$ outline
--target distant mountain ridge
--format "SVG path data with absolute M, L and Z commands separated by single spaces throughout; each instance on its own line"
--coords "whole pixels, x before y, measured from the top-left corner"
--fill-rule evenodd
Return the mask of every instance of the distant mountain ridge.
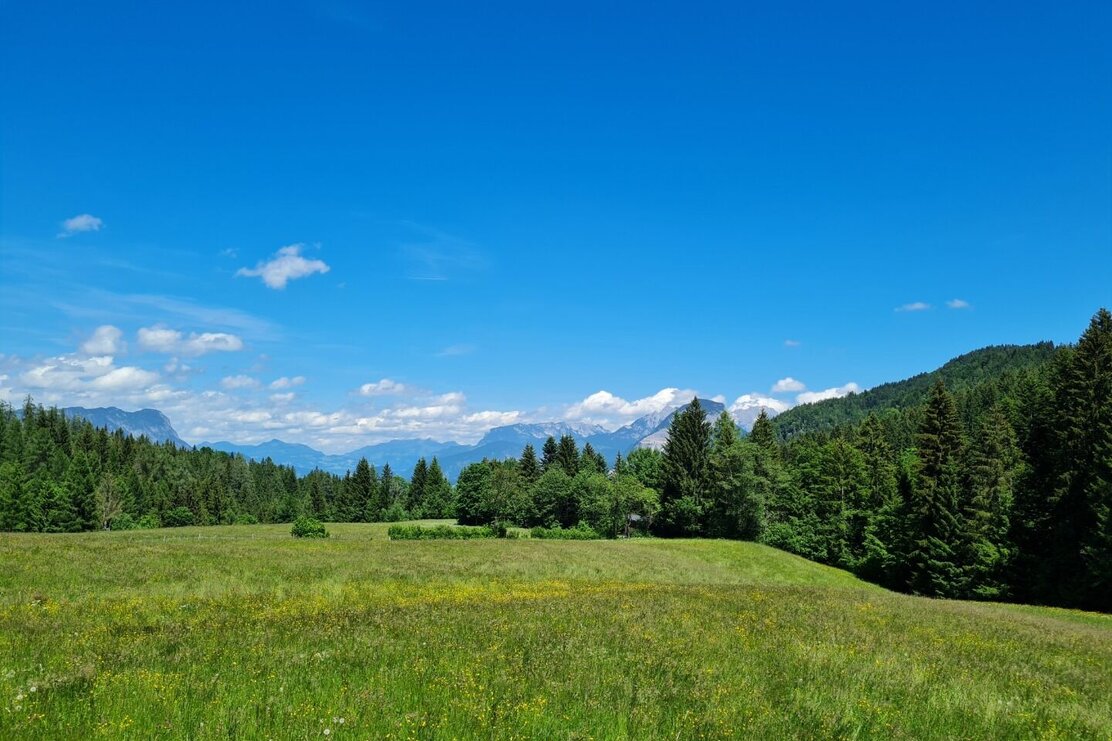
M 921 373 L 903 380 L 882 384 L 865 391 L 834 399 L 796 406 L 778 415 L 773 422 L 781 437 L 788 438 L 804 433 L 824 430 L 860 421 L 872 413 L 878 413 L 891 408 L 907 408 L 922 404 L 937 379 L 943 380 L 950 392 L 959 392 L 987 380 L 1000 378 L 1006 374 L 1023 373 L 1043 366 L 1051 360 L 1059 349 L 1051 341 L 1027 345 L 1004 345 L 990 346 L 969 352 L 952 359 L 933 371 Z
M 114 407 L 85 408 L 81 407 L 69 407 L 62 410 L 67 417 L 76 417 L 84 419 L 99 428 L 105 428 L 111 432 L 121 429 L 134 437 L 144 436 L 153 441 L 160 442 L 171 442 L 180 447 L 192 447 L 180 438 L 170 421 L 161 411 L 154 409 L 146 409 L 130 412 Z
M 418 458 L 437 457 L 446 475 L 453 481 L 467 464 L 484 459 L 500 459 L 519 456 L 525 445 L 532 444 L 538 453 L 547 437 L 572 436 L 580 447 L 588 443 L 609 461 L 638 447 L 662 448 L 667 438 L 667 431 L 675 414 L 686 409 L 688 403 L 643 416 L 618 429 L 610 431 L 597 424 L 564 422 L 521 423 L 492 428 L 474 445 L 429 439 L 401 439 L 370 445 L 343 454 L 327 454 L 306 445 L 274 439 L 256 444 L 239 444 L 228 441 L 202 442 L 197 445 L 258 460 L 270 459 L 276 463 L 293 466 L 301 475 L 315 469 L 341 474 L 354 469 L 359 460 L 364 457 L 379 469 L 388 464 L 399 475 L 408 476 Z M 133 435 L 144 435 L 153 440 L 191 447 L 180 438 L 164 414 L 152 409 L 129 412 L 113 407 L 91 409 L 72 407 L 65 410 L 68 415 L 85 418 L 96 426 L 112 430 L 121 429 Z M 721 402 L 699 399 L 709 418 L 714 417 L 726 409 Z

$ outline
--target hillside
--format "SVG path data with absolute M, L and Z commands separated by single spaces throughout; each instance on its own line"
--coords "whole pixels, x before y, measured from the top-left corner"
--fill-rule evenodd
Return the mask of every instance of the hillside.
M 908 379 L 883 384 L 860 393 L 814 403 L 797 406 L 777 416 L 772 422 L 782 438 L 789 438 L 802 433 L 818 431 L 861 421 L 870 413 L 878 413 L 887 409 L 912 407 L 923 403 L 936 380 L 941 378 L 952 393 L 960 392 L 984 382 L 998 379 L 1005 374 L 1021 373 L 1043 366 L 1054 356 L 1056 349 L 1052 342 L 1044 342 L 1031 345 L 1003 345 L 986 347 L 957 357 L 935 370 L 918 374 Z
M 288 526 L 236 526 L 72 535 L 0 535 L 0 616 L 0 737 L 307 738 L 507 738 L 884 737 L 1101 738 L 1112 725 L 1112 617 L 1063 610 L 930 600 L 895 594 L 859 581 L 847 573 L 753 543 L 692 540 L 389 542 L 383 525 L 339 524 L 328 541 L 301 542 L 289 537 Z

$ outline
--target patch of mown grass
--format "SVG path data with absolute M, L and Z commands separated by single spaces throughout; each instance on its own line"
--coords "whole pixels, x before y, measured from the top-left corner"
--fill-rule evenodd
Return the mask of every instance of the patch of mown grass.
M 2 535 L 0 547 L 0 737 L 303 738 L 313 736 L 395 738 L 1000 737 L 1107 738 L 1112 725 L 1112 618 L 1070 611 L 921 599 L 886 592 L 838 571 L 760 545 L 719 541 L 581 541 L 503 540 L 390 542 L 386 525 L 329 525 L 329 540 L 291 539 L 287 526 L 239 526 L 75 535 Z

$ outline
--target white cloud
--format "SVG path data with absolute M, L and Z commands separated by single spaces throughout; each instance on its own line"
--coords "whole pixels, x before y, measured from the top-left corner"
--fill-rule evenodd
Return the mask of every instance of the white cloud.
M 213 352 L 232 352 L 242 350 L 244 346 L 243 340 L 238 336 L 230 333 L 216 332 L 190 333 L 187 338 L 182 332 L 161 326 L 139 328 L 137 335 L 140 347 L 149 351 L 188 356 L 198 356 Z
M 919 312 L 928 310 L 932 308 L 930 304 L 923 302 L 913 302 L 902 305 L 894 310 L 897 312 Z
M 771 393 L 797 392 L 805 390 L 805 384 L 789 376 L 779 380 L 772 386 Z
M 359 393 L 364 396 L 391 396 L 402 395 L 408 391 L 407 386 L 387 378 L 384 378 L 379 381 L 362 384 L 359 389 Z
M 297 395 L 293 392 L 286 392 L 284 393 L 275 393 L 270 395 L 270 400 L 276 403 L 290 403 Z
M 227 390 L 250 389 L 257 388 L 260 384 L 256 379 L 243 374 L 222 377 L 221 386 Z
M 839 398 L 843 397 L 851 393 L 859 393 L 861 390 L 857 383 L 851 382 L 843 386 L 830 388 L 821 391 L 805 392 L 797 395 L 796 400 L 799 404 L 808 404 L 828 399 Z
M 273 381 L 269 384 L 269 388 L 276 390 L 285 389 L 302 385 L 306 380 L 304 376 L 287 377 L 283 376 Z
M 75 216 L 65 220 L 62 224 L 62 230 L 57 236 L 60 238 L 65 238 L 83 232 L 98 231 L 102 228 L 104 224 L 103 220 L 88 213 Z
M 946 304 L 948 308 L 953 309 L 966 309 L 971 308 L 971 304 L 962 299 L 955 298 L 947 301 Z
M 91 355 L 114 355 L 124 350 L 126 346 L 122 340 L 123 332 L 117 327 L 110 325 L 103 325 L 96 328 L 93 333 L 81 346 L 81 352 Z
M 606 427 L 616 427 L 630 422 L 639 417 L 658 412 L 688 403 L 697 395 L 693 389 L 665 388 L 650 396 L 630 401 L 603 390 L 590 395 L 581 401 L 568 406 L 563 415 L 564 419 L 602 425 Z
M 92 380 L 88 384 L 94 389 L 104 391 L 111 391 L 134 390 L 146 388 L 152 385 L 159 377 L 158 373 L 131 366 L 127 366 L 114 369 Z
M 276 290 L 284 289 L 289 281 L 309 276 L 315 273 L 325 274 L 331 269 L 324 261 L 317 259 L 307 259 L 300 254 L 305 246 L 299 243 L 283 247 L 269 260 L 259 262 L 255 268 L 240 268 L 235 275 L 250 277 L 261 277 L 265 285 Z
M 740 395 L 728 409 L 731 416 L 737 424 L 746 429 L 750 429 L 762 410 L 774 416 L 790 408 L 789 404 L 778 399 L 756 393 Z
M 800 341 L 792 339 L 784 339 L 784 346 L 790 348 L 800 347 L 801 343 Z

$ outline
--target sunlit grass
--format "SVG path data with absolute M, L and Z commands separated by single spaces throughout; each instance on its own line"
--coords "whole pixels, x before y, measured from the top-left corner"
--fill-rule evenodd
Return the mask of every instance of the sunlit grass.
M 333 537 L 316 542 L 293 539 L 287 526 L 241 526 L 73 535 L 1 535 L 0 557 L 0 737 L 340 738 L 877 737 L 1109 738 L 1112 727 L 1112 618 L 1060 610 L 926 600 L 889 593 L 841 572 L 760 545 L 717 541 L 386 541 L 386 525 L 328 525 Z

